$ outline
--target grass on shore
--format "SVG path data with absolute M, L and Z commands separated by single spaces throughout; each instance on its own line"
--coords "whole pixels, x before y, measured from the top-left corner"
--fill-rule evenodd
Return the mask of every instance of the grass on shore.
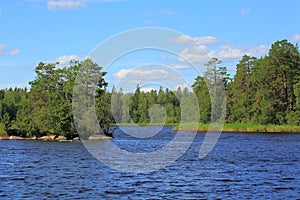
M 177 124 L 173 123 L 165 124 L 146 124 L 148 123 L 142 124 L 127 123 L 123 123 L 121 124 L 117 124 L 117 126 L 171 126 L 176 130 L 196 131 L 201 132 L 207 132 L 210 127 L 211 132 L 212 131 L 217 130 L 222 130 L 222 132 L 265 132 L 276 133 L 283 132 L 300 133 L 300 126 L 284 125 L 267 125 L 239 123 L 225 123 L 223 127 L 221 125 L 217 124 L 207 124 L 187 123 Z M 115 124 L 111 126 L 116 126 L 116 124 Z
M 272 124 L 266 125 L 255 124 L 237 123 L 225 123 L 223 127 L 221 125 L 217 124 L 203 124 L 199 123 L 197 126 L 197 123 L 187 123 L 177 124 L 173 123 L 165 124 L 146 124 L 148 123 L 142 124 L 127 123 L 123 123 L 121 124 L 117 124 L 117 127 L 118 126 L 152 126 L 171 126 L 176 130 L 196 131 L 201 132 L 207 132 L 210 127 L 211 132 L 212 131 L 217 130 L 222 130 L 222 132 L 265 132 L 276 133 L 283 132 L 300 133 L 300 126 L 284 125 L 270 125 Z M 115 126 L 116 124 L 114 125 L 111 126 Z
M 223 127 L 222 132 L 267 132 L 274 133 L 285 132 L 296 133 L 300 133 L 300 126 L 282 125 L 267 125 L 251 124 L 233 123 L 229 124 L 225 123 Z M 197 128 L 197 124 L 195 123 L 175 124 L 176 123 L 162 124 L 148 124 L 144 123 L 146 124 L 138 124 L 138 126 L 173 126 L 174 130 L 182 130 L 191 131 L 206 132 L 209 128 L 209 124 L 203 124 L 199 123 Z M 116 125 L 120 126 L 137 126 L 136 124 L 130 123 L 124 123 Z M 0 123 L 0 134 L 4 134 L 6 133 L 4 129 L 4 127 L 2 123 Z M 217 130 L 222 127 L 217 126 Z M 215 125 L 210 126 L 213 128 L 214 126 Z M 111 126 L 115 126 L 116 124 L 115 124 Z
M 234 123 L 230 124 L 224 124 L 222 131 L 223 132 L 265 132 L 276 133 L 283 132 L 300 133 L 300 126 L 282 125 L 271 125 L 249 124 Z M 202 132 L 206 132 L 209 128 L 209 124 L 199 124 L 198 127 L 194 128 L 198 125 L 196 125 L 192 123 L 187 123 L 189 124 L 184 124 L 178 125 L 173 128 L 176 130 L 186 130 Z M 216 126 L 216 130 L 220 130 L 222 128 L 217 125 L 214 125 Z M 213 130 L 214 124 L 213 126 L 212 124 L 212 128 Z
M 175 123 L 168 123 L 164 124 L 160 123 L 137 123 L 139 124 L 131 123 L 118 123 L 116 124 L 111 124 L 111 126 L 171 126 L 175 127 L 179 124 Z

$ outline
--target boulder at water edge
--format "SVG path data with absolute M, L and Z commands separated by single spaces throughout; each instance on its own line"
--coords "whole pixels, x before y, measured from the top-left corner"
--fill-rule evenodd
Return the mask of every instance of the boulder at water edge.
M 111 139 L 113 138 L 108 136 L 102 135 L 93 135 L 89 137 L 88 140 L 104 140 Z

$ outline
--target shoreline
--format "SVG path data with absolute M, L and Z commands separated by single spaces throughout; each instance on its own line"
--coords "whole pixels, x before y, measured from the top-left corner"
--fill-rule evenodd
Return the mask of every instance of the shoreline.
M 215 131 L 219 131 L 222 127 L 222 132 L 227 133 L 284 133 L 282 132 L 289 133 L 300 133 L 300 126 L 284 125 L 262 125 L 258 124 L 256 125 L 252 124 L 232 123 L 223 123 L 225 124 L 221 127 L 220 125 L 216 124 L 211 124 L 211 128 L 210 132 L 214 132 L 213 126 L 214 127 L 215 126 L 216 127 Z M 113 127 L 118 126 L 131 126 L 129 127 L 136 126 L 172 126 L 174 131 L 188 131 L 207 132 L 209 129 L 210 124 L 200 124 L 202 123 L 196 124 L 197 123 L 176 124 L 172 123 L 168 124 L 139 124 L 139 125 L 132 123 L 121 123 L 116 125 L 112 124 L 111 126 Z
M 208 129 L 201 129 L 183 128 L 175 128 L 172 130 L 176 131 L 180 131 L 195 132 L 195 131 L 199 133 L 204 132 L 213 132 L 230 133 L 291 133 L 300 134 L 300 131 L 295 131 L 277 130 L 261 130 L 257 131 L 249 130 L 225 130 L 223 129 L 222 131 L 218 130 L 212 130 L 208 131 Z
M 77 137 L 70 139 L 68 139 L 62 136 L 59 136 L 57 137 L 53 135 L 45 136 L 38 138 L 34 137 L 30 137 L 26 138 L 26 137 L 15 136 L 13 135 L 9 136 L 6 134 L 0 134 L 0 140 L 24 140 L 37 141 L 41 141 L 58 142 L 70 142 L 74 141 L 83 140 L 79 137 Z M 92 135 L 86 140 L 106 140 L 113 139 L 112 137 L 100 135 Z
M 210 132 L 219 131 L 221 130 L 222 133 L 300 133 L 300 126 L 282 125 L 263 125 L 243 124 L 226 124 L 226 123 L 222 126 L 218 125 L 215 125 L 216 128 L 214 129 L 214 124 L 212 124 Z M 209 129 L 210 124 L 198 124 L 198 128 L 196 124 L 190 123 L 192 124 L 186 124 L 180 125 L 182 127 L 176 126 L 172 129 L 174 130 L 179 131 L 188 131 L 207 132 Z
M 211 124 L 211 129 L 209 132 L 234 133 L 289 133 L 300 134 L 300 126 L 282 125 L 264 125 L 242 124 L 225 124 L 221 127 L 220 125 L 216 124 L 214 130 L 214 124 Z M 188 123 L 186 124 L 150 124 L 152 125 L 147 124 L 139 125 L 142 126 L 171 126 L 174 131 L 186 131 L 202 133 L 204 132 L 208 132 L 209 128 L 210 124 L 204 124 Z M 49 141 L 66 142 L 70 142 L 78 140 L 82 140 L 78 137 L 72 139 L 68 139 L 62 136 L 51 135 L 45 136 L 38 138 L 34 137 L 28 138 L 17 136 L 10 136 L 2 133 L 0 136 L 0 140 L 26 140 Z M 107 136 L 103 136 L 93 135 L 87 140 L 101 140 L 114 139 Z M 120 124 L 116 126 L 138 126 L 135 124 Z M 112 125 L 112 127 L 114 126 L 116 125 Z

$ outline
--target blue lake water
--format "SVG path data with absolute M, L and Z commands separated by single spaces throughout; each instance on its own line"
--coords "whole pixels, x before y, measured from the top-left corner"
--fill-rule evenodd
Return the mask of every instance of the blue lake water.
M 300 197 L 300 134 L 290 134 L 286 133 L 276 134 L 242 133 L 223 133 L 212 152 L 203 159 L 199 159 L 198 154 L 205 134 L 199 132 L 191 146 L 183 156 L 169 166 L 160 170 L 146 173 L 134 173 L 120 172 L 104 165 L 92 156 L 85 148 L 81 141 L 64 142 L 20 141 L 0 141 L 0 199 L 141 199 L 230 199 L 234 198 L 267 199 L 296 199 Z M 116 130 L 113 143 L 129 151 L 147 152 L 163 147 L 174 137 L 175 133 L 170 127 L 165 127 L 159 134 L 149 139 L 137 139 L 127 135 L 119 129 Z

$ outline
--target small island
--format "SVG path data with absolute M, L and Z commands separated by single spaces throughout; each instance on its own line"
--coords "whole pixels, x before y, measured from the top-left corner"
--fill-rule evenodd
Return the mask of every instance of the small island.
M 76 128 L 83 128 L 88 129 L 93 122 L 89 121 L 89 110 L 81 109 L 78 117 L 84 120 L 85 127 L 76 127 L 73 116 L 72 106 L 74 106 L 73 97 L 74 93 L 73 89 L 77 73 L 83 74 L 79 83 L 86 86 L 87 90 L 94 100 L 94 104 L 99 125 L 104 132 L 103 138 L 94 133 L 85 135 L 83 139 L 113 138 L 113 132 L 109 127 L 119 123 L 127 124 L 133 122 L 138 124 L 161 123 L 163 118 L 164 125 L 173 125 L 175 130 L 191 130 L 200 132 L 207 131 L 210 123 L 214 121 L 213 111 L 218 100 L 223 107 L 224 125 L 222 132 L 300 132 L 300 57 L 298 46 L 293 44 L 286 40 L 274 42 L 267 56 L 260 58 L 244 55 L 236 66 L 236 74 L 232 75 L 228 74 L 227 69 L 218 58 L 212 58 L 206 65 L 206 70 L 202 76 L 197 76 L 192 86 L 192 91 L 178 87 L 176 91 L 161 87 L 157 90 L 143 91 L 138 84 L 134 93 L 124 93 L 113 88 L 111 92 L 107 90 L 108 83 L 104 79 L 106 74 L 98 64 L 89 59 L 82 61 L 73 61 L 66 67 L 57 67 L 58 63 L 40 63 L 35 67 L 36 77 L 30 84 L 30 90 L 23 88 L 12 88 L 0 90 L 0 139 L 21 139 L 25 138 L 64 141 L 78 139 Z M 211 91 L 216 82 L 222 82 L 225 96 L 219 98 L 216 94 L 217 90 Z M 79 104 L 89 104 L 88 100 Z M 200 123 L 195 129 L 195 123 Z M 94 83 L 91 79 L 99 81 Z

